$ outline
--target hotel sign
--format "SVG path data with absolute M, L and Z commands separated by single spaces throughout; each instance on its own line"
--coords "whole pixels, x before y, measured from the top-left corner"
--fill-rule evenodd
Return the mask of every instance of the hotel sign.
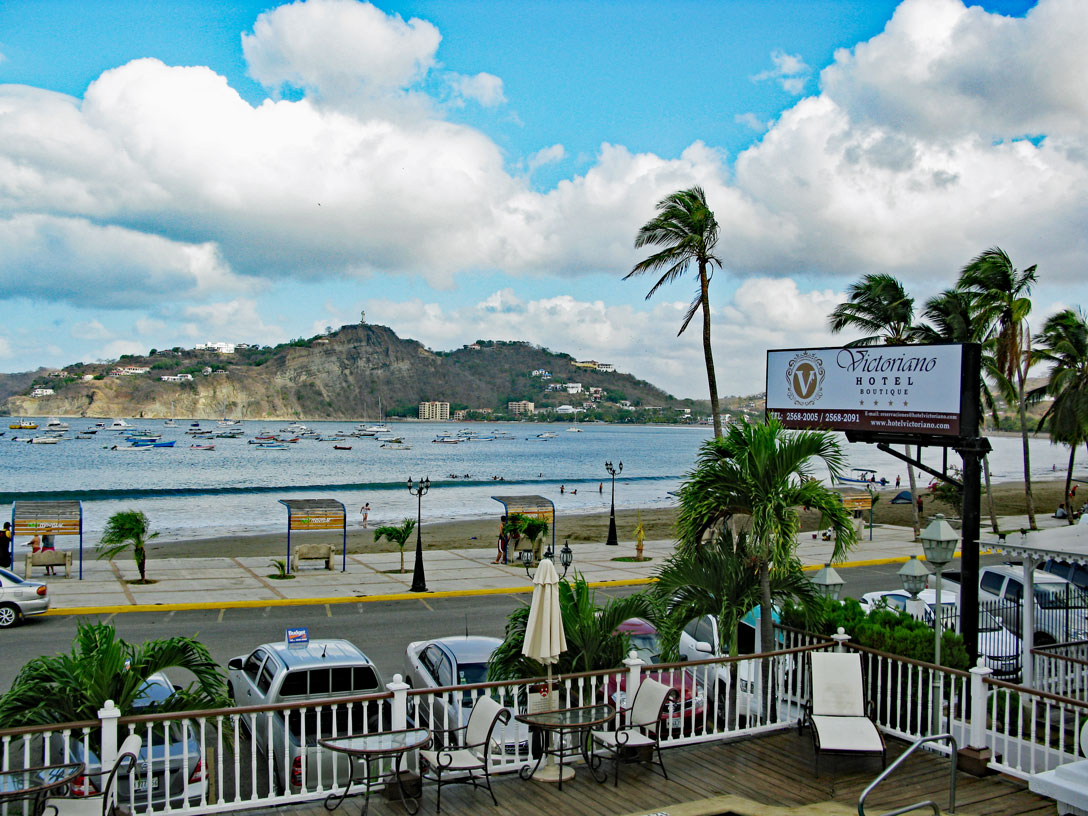
M 47 534 L 60 535 L 80 535 L 80 519 L 47 519 L 21 518 L 16 516 L 14 523 L 14 535 L 43 535 Z
M 801 429 L 852 430 L 901 434 L 956 436 L 960 434 L 963 345 L 910 345 L 898 346 L 842 347 L 767 351 L 766 415 L 777 418 L 788 428 Z
M 309 516 L 298 516 L 292 515 L 289 519 L 289 530 L 327 530 L 340 529 L 344 526 L 345 518 L 343 515 Z

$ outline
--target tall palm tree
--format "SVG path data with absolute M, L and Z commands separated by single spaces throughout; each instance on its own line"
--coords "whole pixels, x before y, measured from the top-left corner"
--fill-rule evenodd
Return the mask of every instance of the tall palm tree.
M 99 559 L 110 559 L 131 547 L 140 577 L 140 583 L 147 583 L 145 568 L 146 562 L 146 543 L 159 535 L 157 532 L 151 533 L 148 519 L 142 511 L 131 510 L 115 512 L 108 520 L 97 548 Z
M 997 401 L 987 382 L 987 378 L 999 381 L 1002 377 L 997 371 L 993 350 L 994 342 L 993 337 L 987 333 L 989 327 L 978 318 L 978 310 L 975 305 L 976 295 L 961 290 L 948 289 L 926 301 L 923 317 L 929 322 L 918 325 L 916 334 L 919 343 L 979 343 L 981 348 L 980 417 L 988 410 L 991 414 L 996 426 L 998 422 Z M 983 458 L 983 469 L 991 527 L 995 534 L 999 532 L 987 453 Z
M 1007 399 L 1017 405 L 1022 442 L 1026 506 L 1030 529 L 1037 529 L 1031 483 L 1025 388 L 1028 371 L 1032 364 L 1030 331 L 1027 320 L 1031 310 L 1030 288 L 1036 280 L 1036 265 L 1017 271 L 1008 255 L 998 247 L 993 247 L 980 254 L 963 268 L 956 288 L 973 295 L 978 318 L 989 327 L 993 338 L 994 371 L 1001 376 L 998 384 Z
M 610 669 L 621 666 L 629 648 L 629 639 L 625 636 L 616 636 L 615 631 L 622 622 L 630 618 L 640 617 L 656 623 L 660 617 L 649 595 L 642 593 L 610 599 L 603 606 L 598 604 L 596 593 L 589 586 L 584 577 L 579 574 L 574 581 L 562 580 L 558 584 L 560 608 L 568 647 L 559 657 L 552 671 L 562 674 Z M 521 654 L 530 610 L 528 605 L 522 605 L 508 615 L 503 643 L 495 650 L 489 662 L 488 680 L 519 679 L 544 676 L 547 667 Z
M 119 638 L 111 625 L 99 623 L 79 623 L 72 653 L 33 658 L 19 671 L 9 691 L 0 698 L 0 728 L 6 728 L 94 720 L 106 701 L 112 699 L 123 715 L 137 714 L 134 704 L 149 677 L 157 672 L 172 668 L 184 669 L 196 676 L 194 681 L 157 705 L 156 711 L 167 712 L 216 708 L 230 705 L 223 671 L 203 644 L 191 638 L 179 636 L 132 645 Z
M 834 534 L 833 560 L 841 560 L 857 540 L 850 512 L 844 508 L 840 495 L 810 476 L 812 460 L 821 461 L 834 476 L 841 473 L 846 459 L 835 436 L 819 431 L 787 432 L 777 419 L 756 423 L 741 422 L 731 425 L 724 437 L 709 440 L 701 447 L 696 466 L 680 489 L 680 510 L 677 523 L 680 549 L 696 548 L 705 532 L 732 515 L 748 515 L 747 530 L 751 556 L 758 571 L 761 612 L 761 641 L 765 650 L 773 649 L 771 572 L 788 571 L 795 560 L 800 520 L 799 507 L 808 507 L 821 511 L 822 523 L 830 526 Z
M 917 341 L 918 330 L 914 323 L 914 300 L 896 277 L 885 274 L 867 274 L 847 289 L 848 300 L 835 308 L 829 316 L 829 328 L 834 334 L 849 329 L 863 331 L 863 336 L 850 342 L 848 346 L 868 346 L 882 342 L 886 344 L 905 344 Z M 918 496 L 916 478 L 913 466 L 907 463 L 909 486 L 912 498 L 911 509 L 915 539 L 919 536 L 921 528 L 917 502 Z
M 681 277 L 693 262 L 697 267 L 699 288 L 686 313 L 678 336 L 684 332 L 697 311 L 702 311 L 703 347 L 715 436 L 722 437 L 722 429 L 718 395 L 711 343 L 711 315 L 709 299 L 709 285 L 714 267 L 721 267 L 721 260 L 713 254 L 720 229 L 713 212 L 708 207 L 703 189 L 696 186 L 669 195 L 656 204 L 657 215 L 641 227 L 635 239 L 635 247 L 656 246 L 662 248 L 634 266 L 623 280 L 646 273 L 662 274 L 645 297 L 649 299 L 663 285 Z
M 388 541 L 397 545 L 400 550 L 400 572 L 404 574 L 404 548 L 416 525 L 416 521 L 406 517 L 399 525 L 384 525 L 374 529 L 374 542 L 377 543 L 383 536 Z
M 1088 448 L 1088 319 L 1083 312 L 1067 309 L 1048 318 L 1041 332 L 1034 337 L 1036 359 L 1051 365 L 1047 384 L 1029 393 L 1029 399 L 1038 399 L 1047 394 L 1054 400 L 1039 423 L 1039 429 L 1049 429 L 1051 440 L 1069 445 L 1070 451 L 1064 495 L 1068 497 L 1070 492 L 1076 447 L 1083 442 Z M 1072 507 L 1068 507 L 1069 524 L 1073 523 Z

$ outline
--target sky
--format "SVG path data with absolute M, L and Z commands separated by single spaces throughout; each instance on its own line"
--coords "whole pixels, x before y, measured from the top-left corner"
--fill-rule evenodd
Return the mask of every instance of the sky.
M 851 283 L 872 272 L 899 276 L 919 304 L 955 282 L 959 269 L 987 248 L 1000 245 L 1020 268 L 1038 264 L 1032 327 L 1058 309 L 1088 305 L 1088 10 L 1083 0 L 997 0 L 969 6 L 958 0 L 676 0 L 669 2 L 462 0 L 366 3 L 349 0 L 309 0 L 284 4 L 206 0 L 6 0 L 0 6 L 0 371 L 22 371 L 214 341 L 273 344 L 365 319 L 441 351 L 480 339 L 521 339 L 580 358 L 612 363 L 683 398 L 708 396 L 699 322 L 676 336 L 698 285 L 694 270 L 645 299 L 654 277 L 623 278 L 649 252 L 633 242 L 662 197 L 701 185 L 721 227 L 711 292 L 713 349 L 721 395 L 761 392 L 767 349 L 835 345 L 852 338 L 827 332 L 827 317 Z

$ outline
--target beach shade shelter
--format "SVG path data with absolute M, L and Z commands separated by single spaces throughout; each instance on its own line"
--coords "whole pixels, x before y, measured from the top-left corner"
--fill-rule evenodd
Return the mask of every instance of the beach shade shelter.
M 14 543 L 16 535 L 79 535 L 79 580 L 83 579 L 83 518 L 81 501 L 15 501 L 12 510 L 12 544 L 11 563 L 14 569 Z
M 551 500 L 539 495 L 512 495 L 510 496 L 491 496 L 492 499 L 504 505 L 505 515 L 518 514 L 543 520 L 548 523 L 552 538 L 550 550 L 555 553 L 555 513 L 554 504 Z
M 914 500 L 910 490 L 903 490 L 890 500 L 890 504 L 912 504 Z
M 347 546 L 346 523 L 346 509 L 341 502 L 331 499 L 289 499 L 278 501 L 288 509 L 287 560 L 287 571 L 290 572 L 291 556 L 291 539 L 293 531 L 342 530 L 343 541 L 342 550 L 342 572 L 346 572 L 346 550 Z
M 541 561 L 533 580 L 534 587 L 522 650 L 522 654 L 547 666 L 547 698 L 551 701 L 552 675 L 552 666 L 567 647 L 560 605 L 558 588 L 559 578 L 551 559 L 546 558 Z M 554 765 L 554 759 L 549 756 L 549 764 L 533 776 L 544 781 L 559 781 L 560 767 Z M 568 770 L 567 779 L 573 773 Z
M 1035 617 L 1036 608 L 1033 575 L 1036 568 L 1049 559 L 1088 566 L 1088 526 L 1076 525 L 1000 536 L 993 540 L 982 539 L 979 546 L 991 548 L 996 552 L 1022 558 L 1023 612 L 1021 616 L 1022 628 L 1022 685 L 1030 687 L 1034 686 L 1032 651 L 1034 647 Z

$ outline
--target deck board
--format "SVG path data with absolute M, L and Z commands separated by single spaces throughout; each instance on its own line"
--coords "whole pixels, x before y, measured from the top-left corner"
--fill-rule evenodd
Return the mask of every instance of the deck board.
M 858 796 L 880 772 L 880 761 L 871 757 L 820 757 L 820 776 L 814 774 L 811 742 L 807 734 L 799 739 L 796 729 L 727 743 L 718 742 L 667 750 L 664 754 L 670 780 L 665 780 L 658 771 L 639 766 L 621 766 L 619 787 L 594 782 L 584 765 L 576 765 L 577 775 L 559 791 L 554 784 L 525 781 L 512 774 L 492 778 L 499 807 L 492 807 L 486 792 L 459 785 L 442 788 L 442 813 L 446 816 L 557 816 L 597 816 L 651 812 L 731 793 L 765 805 L 799 807 L 832 800 L 856 812 Z M 961 772 L 957 779 L 957 811 L 968 816 L 1040 816 L 1054 814 L 1054 801 L 1033 795 L 1022 782 L 997 775 L 977 778 Z M 948 789 L 948 759 L 919 751 L 867 800 L 867 811 L 877 813 L 931 798 L 946 812 Z M 293 816 L 319 816 L 328 813 L 320 803 L 267 809 L 262 813 L 289 813 Z M 370 813 L 376 816 L 399 816 L 405 812 L 399 803 L 389 803 L 379 796 L 371 800 Z M 433 786 L 427 785 L 420 814 L 434 814 L 435 798 Z M 889 763 L 907 748 L 906 743 L 888 740 Z M 346 813 L 353 813 L 362 802 L 355 798 L 345 803 Z M 697 808 L 689 812 L 715 813 Z

